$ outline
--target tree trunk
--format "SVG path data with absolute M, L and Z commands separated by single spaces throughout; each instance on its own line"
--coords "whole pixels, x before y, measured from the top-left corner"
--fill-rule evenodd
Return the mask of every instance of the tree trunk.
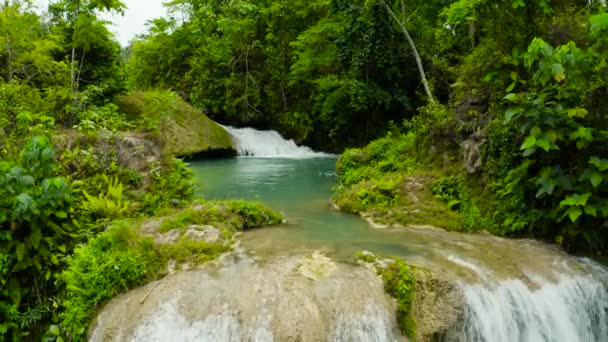
M 387 12 L 400 28 L 405 36 L 414 54 L 418 68 L 422 81 L 425 91 L 429 99 L 429 102 L 434 104 L 435 102 L 434 98 L 430 89 L 420 57 L 413 41 L 409 33 L 404 24 L 395 14 L 385 1 L 386 0 L 381 0 L 382 4 Z M 402 11 L 404 12 L 404 7 L 403 0 L 401 0 Z
M 71 90 L 75 102 L 77 95 L 78 90 L 78 86 L 76 83 L 76 65 L 75 67 L 76 59 L 76 40 L 78 33 L 79 4 L 79 1 L 76 1 L 74 12 L 73 32 L 72 39 L 71 63 Z
M 9 34 L 7 34 L 6 37 L 6 41 L 8 54 L 7 63 L 8 73 L 7 78 L 7 82 L 11 82 L 13 77 L 13 69 L 12 60 L 13 62 L 12 46 Z

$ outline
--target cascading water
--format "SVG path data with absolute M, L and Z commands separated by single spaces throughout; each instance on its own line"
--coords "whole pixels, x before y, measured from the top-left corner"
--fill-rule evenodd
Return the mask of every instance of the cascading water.
M 261 158 L 296 158 L 294 159 L 304 158 L 334 157 L 333 155 L 314 151 L 308 147 L 304 146 L 299 146 L 292 140 L 285 140 L 278 132 L 270 130 L 266 131 L 262 131 L 251 128 L 236 128 L 223 126 L 230 134 L 233 138 L 239 156 L 249 156 Z
M 519 279 L 513 279 L 494 282 L 487 278 L 483 283 L 462 285 L 466 305 L 462 329 L 449 339 L 454 341 L 523 342 L 563 341 L 574 342 L 608 342 L 608 278 L 602 267 L 587 260 L 581 260 L 578 266 L 594 273 L 578 274 L 575 270 L 566 274 L 557 275 L 558 280 L 548 280 L 530 273 L 526 278 L 530 285 Z M 489 272 L 484 272 L 486 278 Z
M 353 258 L 359 251 L 368 250 L 379 255 L 394 255 L 441 275 L 441 279 L 416 279 L 429 286 L 420 292 L 427 302 L 417 307 L 417 340 L 477 342 L 608 342 L 608 273 L 605 267 L 587 260 L 574 258 L 549 245 L 534 241 L 504 239 L 484 234 L 464 234 L 426 227 L 389 227 L 374 230 L 363 220 L 331 209 L 328 202 L 335 164 L 330 155 L 316 152 L 284 139 L 277 132 L 225 127 L 234 139 L 240 155 L 253 157 L 194 162 L 190 165 L 205 187 L 199 195 L 210 199 L 239 198 L 263 201 L 286 216 L 289 225 L 248 231 L 239 238 L 240 246 L 231 257 L 234 261 L 212 267 L 173 274 L 158 282 L 132 291 L 112 301 L 98 316 L 90 337 L 92 341 L 223 341 L 406 341 L 396 326 L 395 303 L 384 291 L 382 282 L 372 270 L 352 265 Z M 327 260 L 312 251 L 319 251 L 332 259 Z

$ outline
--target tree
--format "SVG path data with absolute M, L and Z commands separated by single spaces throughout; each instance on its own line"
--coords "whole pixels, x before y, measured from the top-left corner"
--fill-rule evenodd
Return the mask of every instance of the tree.
M 106 22 L 98 19 L 96 15 L 96 11 L 107 12 L 123 13 L 125 8 L 124 3 L 119 0 L 65 0 L 58 5 L 63 9 L 72 32 L 71 39 L 70 74 L 70 86 L 74 99 L 77 99 L 80 77 L 80 73 L 86 52 L 92 44 L 92 40 L 99 39 L 99 31 L 106 31 L 105 26 Z M 81 49 L 80 62 L 78 62 L 77 52 Z M 76 69 L 78 63 L 79 70 Z M 106 37 L 106 34 L 101 35 Z
M 44 85 L 44 79 L 49 77 L 53 80 L 55 71 L 61 68 L 61 63 L 54 60 L 52 52 L 58 47 L 58 39 L 55 35 L 47 34 L 43 30 L 38 16 L 31 11 L 27 3 L 24 5 L 20 2 L 0 4 L 0 51 L 0 56 L 4 57 L 4 78 L 6 82 L 18 81 L 26 83 L 36 82 L 40 85 Z
M 405 25 L 405 5 L 404 0 L 399 0 L 401 5 L 402 13 L 402 17 L 400 20 L 393 11 L 384 0 L 381 0 L 382 5 L 390 16 L 400 28 L 406 38 L 409 45 L 413 52 L 424 88 L 427 95 L 430 103 L 435 103 L 424 69 L 420 56 L 412 39 Z

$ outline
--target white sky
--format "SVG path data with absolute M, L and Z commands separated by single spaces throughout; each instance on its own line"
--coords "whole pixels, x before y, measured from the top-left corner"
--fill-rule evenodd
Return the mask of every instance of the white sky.
M 154 19 L 162 16 L 166 14 L 166 9 L 162 6 L 163 0 L 122 0 L 127 7 L 123 16 L 117 15 L 103 15 L 104 18 L 113 22 L 109 29 L 115 34 L 116 38 L 122 46 L 126 46 L 130 40 L 139 34 L 145 33 L 147 31 L 145 23 L 149 20 Z M 49 2 L 53 2 L 56 0 L 33 0 L 41 11 L 46 11 Z

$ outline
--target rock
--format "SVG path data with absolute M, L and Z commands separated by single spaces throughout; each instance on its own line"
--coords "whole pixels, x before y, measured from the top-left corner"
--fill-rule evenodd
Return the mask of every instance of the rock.
M 463 165 L 467 171 L 472 174 L 477 172 L 481 169 L 482 165 L 481 148 L 485 142 L 485 140 L 472 139 L 466 140 L 460 144 L 463 150 Z
M 178 229 L 173 229 L 168 232 L 160 235 L 157 237 L 156 241 L 161 244 L 172 244 L 176 242 L 181 235 Z
M 159 110 L 159 106 L 168 114 L 160 123 L 159 132 L 164 152 L 174 156 L 215 155 L 235 155 L 234 144 L 230 135 L 225 129 L 198 110 L 176 95 L 166 95 L 165 98 L 160 98 L 153 92 L 135 91 L 117 98 L 121 112 L 125 113 L 131 117 L 141 117 L 151 110 Z M 168 97 L 171 101 L 166 101 Z
M 204 226 L 192 225 L 187 230 L 184 235 L 188 238 L 195 241 L 204 241 L 208 243 L 215 243 L 221 240 L 220 231 L 216 228 L 212 226 Z
M 414 298 L 411 305 L 412 316 L 416 323 L 416 340 L 421 341 L 433 341 L 458 340 L 457 336 L 452 336 L 462 329 L 461 328 L 465 307 L 464 296 L 460 287 L 456 282 L 443 278 L 425 269 L 415 268 L 414 275 L 416 282 L 414 288 Z
M 312 257 L 306 258 L 297 271 L 303 276 L 312 280 L 317 280 L 326 277 L 330 275 L 336 270 L 337 266 L 331 259 L 323 255 L 318 252 L 314 252 Z
M 199 204 L 192 207 L 192 209 L 196 211 L 202 211 L 206 209 L 205 205 Z

